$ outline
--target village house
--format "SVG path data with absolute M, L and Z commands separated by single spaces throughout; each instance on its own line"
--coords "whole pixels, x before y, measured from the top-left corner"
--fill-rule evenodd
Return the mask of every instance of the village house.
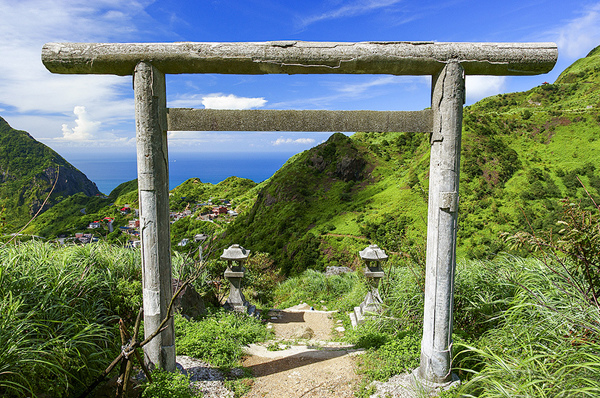
M 192 215 L 192 211 L 188 209 L 185 210 L 181 212 L 170 212 L 170 218 L 172 219 L 171 223 L 172 223 L 181 219 Z
M 221 214 L 227 214 L 228 209 L 227 208 L 226 206 L 219 206 L 213 208 L 212 211 L 215 216 L 217 216 Z
M 79 241 L 81 243 L 86 244 L 88 243 L 97 241 L 99 239 L 92 237 L 94 236 L 90 233 L 76 233 L 75 235 L 75 239 Z

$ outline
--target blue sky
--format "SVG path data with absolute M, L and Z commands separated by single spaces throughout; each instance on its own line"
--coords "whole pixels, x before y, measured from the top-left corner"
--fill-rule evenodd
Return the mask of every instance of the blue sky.
M 0 114 L 15 128 L 25 130 L 67 158 L 98 158 L 119 155 L 135 157 L 134 105 L 131 77 L 68 75 L 53 75 L 44 68 L 40 60 L 42 45 L 47 42 L 159 42 L 190 41 L 209 42 L 291 40 L 318 41 L 364 41 L 513 42 L 557 42 L 559 49 L 559 62 L 550 74 L 530 77 L 467 77 L 467 96 L 468 104 L 490 95 L 526 90 L 545 81 L 553 82 L 561 71 L 600 43 L 600 1 L 572 0 L 568 1 L 508 0 L 502 1 L 326 0 L 322 1 L 228 0 L 203 1 L 79 0 L 0 0 Z M 168 75 L 167 80 L 168 107 L 256 109 L 338 109 L 419 110 L 429 106 L 430 77 L 354 75 L 294 75 L 243 76 L 242 75 Z M 298 152 L 316 145 L 328 137 L 326 133 L 251 133 L 169 132 L 169 153 L 234 152 Z

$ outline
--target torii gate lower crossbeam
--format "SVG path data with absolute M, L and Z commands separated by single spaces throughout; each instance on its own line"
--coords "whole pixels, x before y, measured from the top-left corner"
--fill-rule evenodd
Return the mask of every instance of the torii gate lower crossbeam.
M 558 54 L 555 43 L 469 43 L 391 42 L 337 43 L 286 41 L 254 43 L 47 43 L 42 50 L 42 61 L 51 72 L 59 73 L 133 75 L 136 104 L 136 128 L 144 290 L 145 336 L 156 330 L 157 320 L 165 317 L 167 304 L 171 296 L 171 271 L 169 239 L 167 129 L 172 130 L 226 131 L 236 124 L 258 131 L 348 131 L 344 127 L 364 131 L 431 131 L 431 145 L 424 322 L 420 366 L 416 375 L 428 383 L 445 383 L 451 380 L 452 320 L 458 205 L 462 111 L 465 95 L 465 75 L 532 75 L 550 72 L 556 62 Z M 432 110 L 417 112 L 326 111 L 231 111 L 167 109 L 164 73 L 285 74 L 362 74 L 429 75 L 433 76 Z M 168 370 L 175 370 L 175 352 L 172 321 L 155 342 L 144 347 L 147 361 Z

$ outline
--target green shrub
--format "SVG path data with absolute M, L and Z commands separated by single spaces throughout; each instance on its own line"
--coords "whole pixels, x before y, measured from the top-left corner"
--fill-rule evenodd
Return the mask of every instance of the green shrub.
M 529 260 L 508 256 L 500 256 L 493 260 L 480 261 L 476 260 L 458 262 L 455 276 L 454 311 L 454 331 L 464 337 L 477 338 L 485 332 L 498 326 L 499 320 L 498 316 L 508 308 L 517 288 L 509 279 L 516 271 L 526 265 Z
M 470 344 L 458 344 L 464 346 L 457 358 L 462 371 L 471 373 L 474 377 L 461 388 L 460 393 L 470 396 L 493 397 L 594 397 L 600 395 L 600 309 L 597 301 L 599 252 L 598 247 L 600 224 L 596 211 L 589 213 L 576 204 L 564 202 L 565 209 L 560 224 L 563 228 L 557 240 L 552 239 L 555 235 L 548 233 L 546 238 L 528 233 L 519 233 L 509 238 L 514 245 L 529 248 L 539 259 L 519 262 L 507 279 L 507 288 L 515 290 L 507 308 L 498 318 L 498 326 L 485 332 L 481 339 Z
M 364 355 L 360 357 L 358 372 L 365 375 L 370 380 L 386 380 L 395 375 L 413 370 L 419 365 L 420 351 L 420 341 L 421 337 L 419 333 L 403 333 L 397 338 L 391 339 L 377 349 L 370 348 Z
M 364 280 L 354 272 L 337 275 L 327 276 L 324 273 L 308 269 L 300 275 L 295 277 L 291 277 L 276 287 L 274 294 L 274 300 L 277 306 L 285 308 L 304 302 L 318 309 L 324 306 L 329 310 L 335 310 L 348 311 L 361 302 L 366 294 L 366 286 Z
M 473 374 L 472 379 L 462 388 L 462 392 L 484 397 L 513 397 L 517 396 L 538 397 L 591 397 L 600 395 L 600 350 L 598 325 L 600 320 L 596 306 L 574 292 L 567 282 L 548 270 L 541 261 L 525 263 L 522 271 L 513 279 L 517 292 L 508 310 L 502 315 L 500 327 L 490 330 L 478 341 L 470 345 L 464 345 L 470 368 L 466 368 L 459 357 L 459 364 L 465 371 Z
M 252 343 L 267 340 L 269 333 L 265 326 L 258 320 L 242 314 L 221 311 L 208 315 L 197 321 L 189 321 L 179 315 L 175 315 L 176 346 L 177 344 L 178 353 L 202 359 L 216 366 L 227 368 L 236 367 L 242 355 L 242 346 Z
M 158 369 L 152 372 L 152 383 L 147 383 L 142 394 L 142 398 L 192 398 L 196 396 L 191 390 L 189 377 L 182 374 L 168 372 Z

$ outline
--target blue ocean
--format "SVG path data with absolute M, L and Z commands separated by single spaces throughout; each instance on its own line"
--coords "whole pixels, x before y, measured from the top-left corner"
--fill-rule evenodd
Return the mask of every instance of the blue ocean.
M 212 153 L 190 154 L 169 154 L 169 188 L 173 189 L 188 179 L 198 177 L 202 182 L 216 184 L 231 176 L 235 176 L 250 179 L 258 183 L 268 179 L 295 153 L 280 153 Z M 103 159 L 69 159 L 69 162 L 85 174 L 88 178 L 94 182 L 102 193 L 108 194 L 121 183 L 137 178 L 137 167 L 135 155 L 129 158 L 120 157 L 114 157 Z

